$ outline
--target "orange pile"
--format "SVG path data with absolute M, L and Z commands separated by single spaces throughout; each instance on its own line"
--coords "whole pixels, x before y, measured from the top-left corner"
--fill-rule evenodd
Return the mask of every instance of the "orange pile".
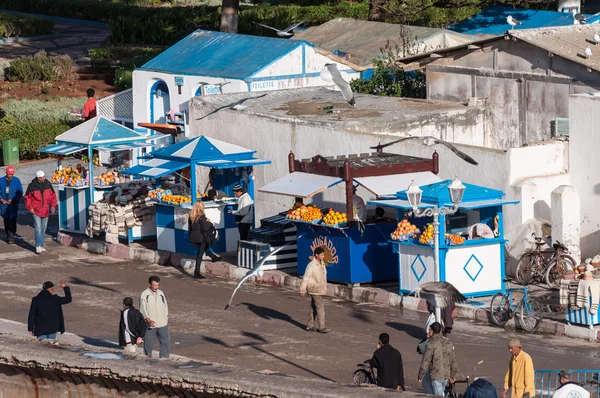
M 450 239 L 454 245 L 459 245 L 464 243 L 465 242 L 465 238 L 461 236 L 452 234 L 445 234 L 445 238 Z
M 327 214 L 323 219 L 324 224 L 332 226 L 341 223 L 347 222 L 347 217 L 346 213 L 343 213 L 337 212 L 332 209 L 330 209 L 330 210 Z
M 311 222 L 322 218 L 322 212 L 318 207 L 314 206 L 303 206 L 294 210 L 290 210 L 286 216 L 286 218 L 294 220 L 299 220 Z
M 410 223 L 407 219 L 404 219 L 397 224 L 397 229 L 392 233 L 391 238 L 395 240 L 400 240 L 404 238 L 412 237 L 420 232 L 418 228 L 414 225 Z

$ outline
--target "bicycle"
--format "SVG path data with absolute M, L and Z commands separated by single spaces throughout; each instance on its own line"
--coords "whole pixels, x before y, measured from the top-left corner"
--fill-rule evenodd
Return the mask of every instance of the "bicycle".
M 523 254 L 519 260 L 516 270 L 516 281 L 525 286 L 533 280 L 540 281 L 543 279 L 547 286 L 558 288 L 560 287 L 560 281 L 568 270 L 573 270 L 576 265 L 575 261 L 569 254 L 569 249 L 557 240 L 552 249 L 540 250 L 545 243 L 542 237 L 537 237 L 533 232 L 536 248 L 533 250 L 529 250 Z
M 474 367 L 471 377 L 463 375 L 459 368 L 459 372 L 464 379 L 455 379 L 455 381 L 451 383 L 451 382 L 448 383 L 445 390 L 445 396 L 449 398 L 460 398 L 465 394 L 458 394 L 456 390 L 456 384 L 467 384 L 467 390 L 470 384 L 470 380 L 475 378 L 474 377 L 477 366 L 481 365 L 485 361 L 481 360 Z
M 534 299 L 530 297 L 526 287 L 512 288 L 509 287 L 505 293 L 498 293 L 494 295 L 491 301 L 490 310 L 491 319 L 494 324 L 500 326 L 504 326 L 517 312 L 519 318 L 520 326 L 525 330 L 529 332 L 535 332 L 539 327 L 543 318 L 543 313 L 542 306 Z M 516 303 L 513 297 L 513 292 L 523 292 L 523 296 L 520 301 Z M 503 281 L 508 284 L 508 280 Z
M 353 373 L 353 380 L 355 384 L 360 385 L 369 384 L 376 385 L 376 377 L 375 372 L 371 365 L 371 360 L 366 360 L 361 364 L 357 364 L 358 369 Z

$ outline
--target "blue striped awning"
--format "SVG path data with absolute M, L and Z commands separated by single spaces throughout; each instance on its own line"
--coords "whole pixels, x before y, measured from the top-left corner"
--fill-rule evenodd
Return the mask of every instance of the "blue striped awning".
M 195 164 L 202 166 L 217 169 L 226 169 L 242 167 L 246 167 L 260 165 L 271 164 L 271 161 L 257 158 L 251 158 L 253 159 L 239 160 L 233 160 L 221 159 L 205 161 L 198 162 Z
M 153 159 L 149 161 L 122 171 L 122 173 L 146 177 L 156 178 L 173 173 L 173 172 L 184 168 L 190 165 L 190 163 L 158 159 Z
M 38 149 L 41 152 L 54 154 L 61 155 L 69 155 L 85 149 L 86 149 L 86 146 L 67 144 L 56 143 L 58 144 L 53 144 L 43 148 Z
M 94 148 L 100 151 L 108 151 L 106 152 L 121 151 L 135 149 L 145 148 L 154 146 L 153 144 L 148 142 L 136 142 L 132 143 L 121 144 L 107 145 L 101 146 Z

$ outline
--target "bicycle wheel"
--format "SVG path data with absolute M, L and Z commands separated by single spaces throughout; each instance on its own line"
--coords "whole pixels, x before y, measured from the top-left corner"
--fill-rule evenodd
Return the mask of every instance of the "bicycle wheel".
M 355 384 L 359 385 L 364 384 L 374 384 L 374 382 L 370 374 L 370 373 L 363 369 L 359 369 L 354 372 L 353 376 L 353 380 Z
M 523 285 L 529 284 L 534 278 L 535 270 L 539 262 L 537 254 L 532 252 L 528 252 L 523 254 L 519 260 L 516 270 L 516 278 L 517 282 Z
M 498 293 L 494 295 L 491 301 L 490 310 L 491 319 L 494 324 L 499 326 L 503 326 L 507 323 L 510 318 L 511 311 L 508 296 L 502 293 Z
M 560 288 L 560 280 L 564 278 L 565 273 L 569 270 L 573 270 L 575 266 L 575 260 L 571 257 L 567 255 L 562 255 L 560 261 L 553 260 L 550 266 L 549 265 L 545 275 L 545 283 L 551 288 Z
M 535 300 L 529 297 L 527 299 L 522 301 L 520 305 L 519 318 L 521 326 L 523 329 L 529 332 L 535 332 L 539 327 L 542 321 L 543 317 L 543 311 L 541 305 Z

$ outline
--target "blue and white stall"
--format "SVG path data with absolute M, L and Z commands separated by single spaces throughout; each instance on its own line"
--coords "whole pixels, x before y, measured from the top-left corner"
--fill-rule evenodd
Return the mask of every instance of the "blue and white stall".
M 204 136 L 200 136 L 155 151 L 148 156 L 151 160 L 124 171 L 122 173 L 151 178 L 158 178 L 190 166 L 191 186 L 191 204 L 175 205 L 161 202 L 156 204 L 156 225 L 158 249 L 182 254 L 195 255 L 198 247 L 188 242 L 188 221 L 190 209 L 199 198 L 197 192 L 196 175 L 197 165 L 210 168 L 210 180 L 213 188 L 223 192 L 232 198 L 204 203 L 207 217 L 214 223 L 219 235 L 219 240 L 212 248 L 212 252 L 219 253 L 237 251 L 239 235 L 234 216 L 229 214 L 229 210 L 236 210 L 237 199 L 233 198 L 233 187 L 237 184 L 246 187 L 250 196 L 254 199 L 254 191 L 253 166 L 271 164 L 268 160 L 254 158 L 256 151 Z
M 503 280 L 505 276 L 503 214 L 503 205 L 519 203 L 515 201 L 502 200 L 504 192 L 497 190 L 471 184 L 464 184 L 466 188 L 457 213 L 447 216 L 439 215 L 440 228 L 439 235 L 439 279 L 453 284 L 460 292 L 469 297 L 487 296 L 504 291 Z M 400 294 L 413 292 L 421 283 L 435 281 L 434 246 L 421 244 L 417 239 L 404 241 L 390 240 L 396 253 L 398 253 L 399 287 Z M 436 206 L 440 208 L 453 206 L 448 189 L 451 179 L 419 187 L 423 191 L 421 208 Z M 397 209 L 399 220 L 409 215 L 408 220 L 422 229 L 425 223 L 432 222 L 433 218 L 410 218 L 411 207 L 407 199 L 406 191 L 400 191 L 395 195 L 397 199 L 369 201 L 370 204 Z M 494 234 L 492 238 L 466 239 L 464 243 L 459 245 L 450 245 L 445 237 L 445 233 L 465 235 L 473 224 L 485 224 Z
M 102 199 L 106 190 L 112 190 L 115 186 L 94 186 L 94 174 L 93 151 L 110 152 L 137 150 L 150 147 L 154 144 L 149 142 L 152 138 L 134 131 L 118 123 L 99 116 L 85 122 L 56 137 L 56 143 L 40 149 L 40 152 L 58 155 L 58 170 L 62 169 L 61 161 L 63 157 L 84 151 L 89 161 L 87 166 L 88 177 L 82 186 L 69 186 L 62 184 L 57 184 L 59 208 L 59 229 L 66 232 L 84 233 L 89 220 L 88 209 L 89 205 Z M 139 227 L 129 228 L 127 239 L 131 241 L 155 235 L 155 230 Z

